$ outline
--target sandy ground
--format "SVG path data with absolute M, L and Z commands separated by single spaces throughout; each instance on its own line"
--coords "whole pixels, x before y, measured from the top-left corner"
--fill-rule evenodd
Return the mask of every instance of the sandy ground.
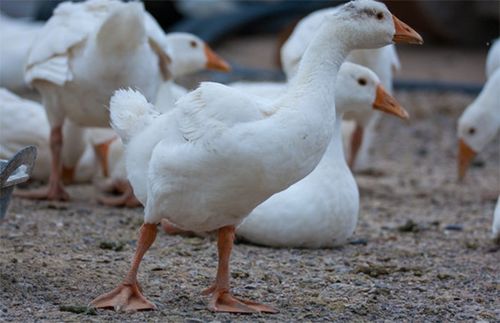
M 72 186 L 69 191 L 74 199 L 72 203 L 37 202 L 13 199 L 9 214 L 0 227 L 0 321 L 113 321 L 120 322 L 299 321 L 496 321 L 500 320 L 500 255 L 489 239 L 494 204 L 500 190 L 500 146 L 491 144 L 476 160 L 464 185 L 456 183 L 456 156 L 455 121 L 460 112 L 473 98 L 467 96 L 417 93 L 395 93 L 414 117 L 409 125 L 392 118 L 384 118 L 374 145 L 374 172 L 356 176 L 361 190 L 361 213 L 353 244 L 337 249 L 309 250 L 289 249 L 273 249 L 239 243 L 234 249 L 232 260 L 232 283 L 235 294 L 270 304 L 281 310 L 277 315 L 247 315 L 213 314 L 206 309 L 207 300 L 199 292 L 210 284 L 215 274 L 216 258 L 215 242 L 211 239 L 172 237 L 160 234 L 144 260 L 139 277 L 146 296 L 158 306 L 158 311 L 127 314 L 103 310 L 77 314 L 81 310 L 70 306 L 85 306 L 96 296 L 114 287 L 126 273 L 136 242 L 137 231 L 141 223 L 142 209 L 116 209 L 98 206 L 92 185 Z

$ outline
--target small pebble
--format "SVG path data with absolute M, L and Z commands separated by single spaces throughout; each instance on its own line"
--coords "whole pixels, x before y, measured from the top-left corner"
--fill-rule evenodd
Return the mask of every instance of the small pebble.
M 445 230 L 456 231 L 463 231 L 463 226 L 459 224 L 449 224 L 444 227 Z

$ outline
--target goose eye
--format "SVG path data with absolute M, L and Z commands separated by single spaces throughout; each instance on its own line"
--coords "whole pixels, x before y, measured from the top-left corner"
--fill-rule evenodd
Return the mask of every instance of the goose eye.
M 382 12 L 378 12 L 380 13 L 377 13 L 376 17 L 379 21 L 380 20 L 384 19 L 384 14 Z
M 469 128 L 468 133 L 471 135 L 475 134 L 476 130 L 474 127 L 470 127 L 472 128 Z
M 196 48 L 197 47 L 197 43 L 195 41 L 191 41 L 190 44 L 190 45 L 192 48 Z
M 365 86 L 367 83 L 366 79 L 362 78 L 358 79 L 358 84 L 362 86 Z

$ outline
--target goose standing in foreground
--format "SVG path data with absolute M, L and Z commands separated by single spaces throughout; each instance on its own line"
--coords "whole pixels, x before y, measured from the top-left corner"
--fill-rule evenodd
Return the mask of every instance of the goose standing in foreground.
M 354 178 L 346 162 L 343 150 L 341 126 L 343 114 L 348 111 L 364 112 L 369 113 L 374 109 L 393 114 L 405 119 L 409 116 L 390 95 L 386 93 L 375 73 L 359 65 L 345 62 L 340 68 L 336 83 L 335 94 L 336 118 L 333 137 L 320 163 L 308 176 L 281 192 L 277 193 L 255 208 L 237 229 L 237 235 L 251 242 L 272 247 L 301 247 L 316 248 L 337 246 L 343 244 L 353 233 L 356 226 L 359 210 L 359 192 Z
M 335 12 L 339 8 L 337 7 L 318 10 L 301 19 L 281 49 L 281 60 L 283 64 L 283 69 L 289 81 L 296 74 L 300 60 L 303 54 L 314 33 L 322 22 L 325 16 Z M 355 123 L 355 128 L 348 140 L 348 161 L 350 168 L 362 170 L 367 169 L 371 166 L 370 159 L 370 150 L 372 139 L 381 114 L 376 111 L 372 111 L 368 113 L 357 113 L 355 111 L 346 113 L 345 120 L 353 120 Z M 394 71 L 400 69 L 400 63 L 394 45 L 389 45 L 381 48 L 371 49 L 353 50 L 349 55 L 346 60 L 366 67 L 373 71 L 379 77 L 384 88 L 391 94 L 393 89 L 393 77 Z
M 325 18 L 305 53 L 296 76 L 285 94 L 271 103 L 266 100 L 217 83 L 202 83 L 200 87 L 179 99 L 171 112 L 156 117 L 153 109 L 139 93 L 132 91 L 117 91 L 110 103 L 112 124 L 126 144 L 132 135 L 151 122 L 161 121 L 167 130 L 163 138 L 154 148 L 149 164 L 144 223 L 140 230 L 137 248 L 130 271 L 120 285 L 110 292 L 100 296 L 90 303 L 95 307 L 127 310 L 154 309 L 154 305 L 143 296 L 137 280 L 137 271 L 142 258 L 155 239 L 159 222 L 164 218 L 182 229 L 200 232 L 218 230 L 218 269 L 214 284 L 203 293 L 212 296 L 208 308 L 214 311 L 247 313 L 260 312 L 277 312 L 274 308 L 249 301 L 237 299 L 230 293 L 229 278 L 229 263 L 235 228 L 254 208 L 272 195 L 287 188 L 310 173 L 320 161 L 332 137 L 335 118 L 335 82 L 338 69 L 350 50 L 357 48 L 373 48 L 383 46 L 397 40 L 413 43 L 421 43 L 422 39 L 415 31 L 392 16 L 384 4 L 369 0 L 358 0 L 346 4 L 336 13 Z M 135 191 L 137 184 L 129 177 Z
M 0 88 L 0 131 L 0 159 L 9 159 L 21 149 L 29 145 L 33 145 L 37 147 L 37 157 L 31 178 L 35 180 L 46 182 L 50 174 L 50 150 L 47 138 L 50 131 L 50 127 L 43 107 L 39 103 L 29 100 L 21 98 L 5 89 Z M 95 154 L 90 144 L 87 141 L 84 148 L 84 153 L 78 165 L 74 181 L 79 183 L 90 182 L 98 171 L 98 167 Z M 69 129 L 65 125 L 63 132 L 68 138 L 72 138 Z
M 50 125 L 51 171 L 48 188 L 37 191 L 23 192 L 22 196 L 37 199 L 64 200 L 70 199 L 61 180 L 61 151 L 63 144 L 63 136 L 62 129 L 65 119 L 71 119 L 77 126 L 88 127 L 109 127 L 109 113 L 106 106 L 113 91 L 121 87 L 133 87 L 141 90 L 149 98 L 153 100 L 162 81 L 168 79 L 168 55 L 164 50 L 165 35 L 154 19 L 144 11 L 143 5 L 138 2 L 125 3 L 115 0 L 91 0 L 83 3 L 66 2 L 57 6 L 53 15 L 44 26 L 29 52 L 25 75 L 25 80 L 40 92 Z
M 479 95 L 466 109 L 463 113 L 458 122 L 459 153 L 458 154 L 458 177 L 461 182 L 464 179 L 468 168 L 475 155 L 479 152 L 490 142 L 496 137 L 500 129 L 500 106 L 498 98 L 498 93 L 500 93 L 500 69 L 496 69 L 486 83 L 483 89 Z M 500 241 L 500 216 L 497 205 L 494 215 L 493 227 L 492 229 L 495 241 Z

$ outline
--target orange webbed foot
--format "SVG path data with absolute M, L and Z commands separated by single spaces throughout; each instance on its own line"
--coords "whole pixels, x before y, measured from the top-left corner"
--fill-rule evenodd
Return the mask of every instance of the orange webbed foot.
M 131 311 L 148 310 L 155 310 L 156 306 L 144 297 L 138 284 L 139 283 L 129 284 L 123 283 L 110 292 L 102 295 L 92 301 L 89 306 L 97 308 L 113 309 L 116 311 L 123 311 L 127 312 Z
M 204 293 L 213 293 L 212 298 L 208 306 L 209 310 L 216 312 L 243 313 L 278 313 L 278 310 L 270 306 L 246 300 L 242 300 L 235 297 L 229 292 L 225 290 L 223 291 L 215 291 L 211 288 L 204 291 Z
M 69 195 L 61 184 L 53 185 L 54 186 L 44 187 L 33 190 L 16 190 L 13 196 L 29 199 L 40 200 L 63 201 L 67 201 L 71 199 Z
M 142 204 L 137 199 L 133 193 L 129 193 L 127 192 L 119 196 L 109 196 L 101 195 L 97 198 L 99 203 L 106 206 L 119 207 L 126 207 L 131 208 L 140 207 Z

